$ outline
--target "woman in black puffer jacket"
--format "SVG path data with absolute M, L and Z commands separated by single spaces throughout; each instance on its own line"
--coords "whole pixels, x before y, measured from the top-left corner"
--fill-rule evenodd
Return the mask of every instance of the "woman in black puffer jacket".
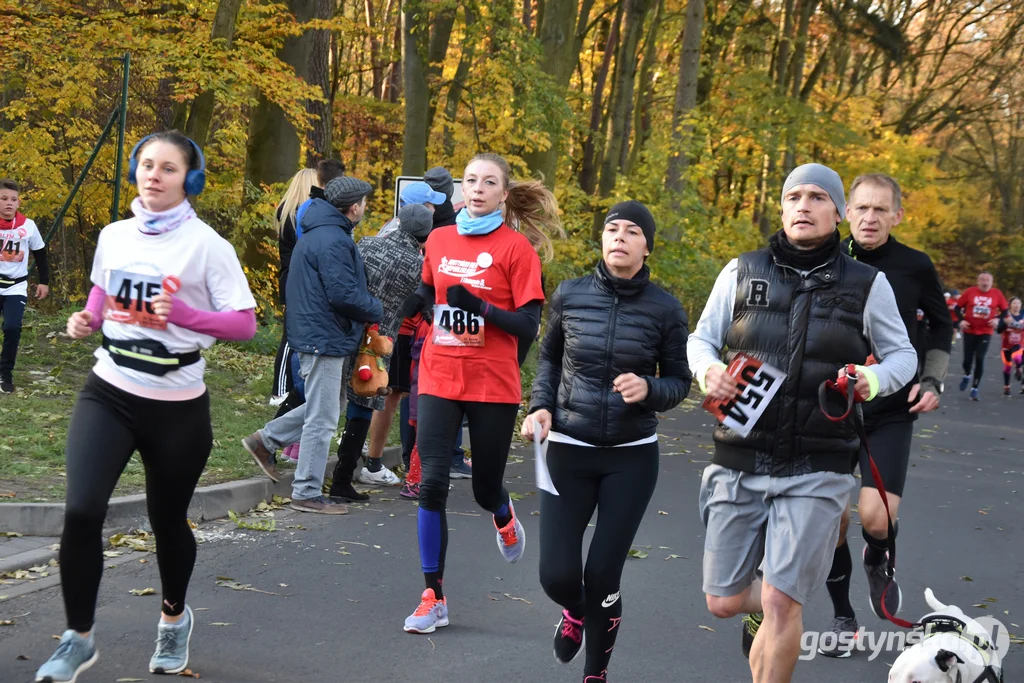
M 676 407 L 687 396 L 691 382 L 685 349 L 688 333 L 686 316 L 678 300 L 649 281 L 650 271 L 644 262 L 653 247 L 655 227 L 651 214 L 640 202 L 630 201 L 613 206 L 606 219 L 603 237 L 603 258 L 593 275 L 561 283 L 551 299 L 548 324 L 531 397 L 530 413 L 523 424 L 523 437 L 532 439 L 536 430 L 549 441 L 547 462 L 558 496 L 541 491 L 541 536 L 540 579 L 545 592 L 564 609 L 554 639 L 555 658 L 567 664 L 578 654 L 586 631 L 585 683 L 603 683 L 623 612 L 618 586 L 628 552 L 654 490 L 658 472 L 657 413 Z M 596 507 L 600 510 L 584 571 L 581 560 L 583 535 Z

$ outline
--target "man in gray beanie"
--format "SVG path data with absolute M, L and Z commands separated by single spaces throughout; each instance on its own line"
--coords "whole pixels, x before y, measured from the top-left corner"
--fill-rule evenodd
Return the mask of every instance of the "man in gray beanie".
M 345 396 L 342 386 L 345 360 L 358 352 L 365 324 L 379 322 L 385 317 L 381 302 L 368 289 L 363 259 L 352 237 L 353 228 L 364 216 L 367 197 L 372 189 L 367 182 L 347 176 L 332 179 L 324 189 L 325 199 L 313 197 L 301 220 L 302 236 L 298 241 L 292 256 L 286 295 L 289 305 L 286 310 L 289 345 L 298 353 L 301 374 L 305 382 L 306 403 L 273 420 L 243 440 L 243 445 L 263 471 L 276 482 L 278 475 L 271 456 L 277 449 L 300 442 L 299 457 L 292 489 L 291 507 L 300 511 L 327 514 L 345 514 L 348 508 L 324 497 L 322 493 L 326 465 Z
M 399 229 L 381 235 L 364 237 L 357 245 L 364 262 L 369 293 L 381 301 L 384 313 L 380 321 L 379 333 L 395 340 L 393 355 L 383 359 L 389 368 L 389 386 L 392 392 L 386 397 L 359 397 L 350 389 L 348 380 L 352 371 L 351 363 L 346 367 L 345 380 L 348 405 L 345 430 L 338 448 L 338 461 L 329 493 L 332 500 L 338 502 L 367 500 L 369 495 L 355 491 L 351 483 L 354 474 L 357 482 L 373 486 L 397 486 L 402 482 L 382 461 L 383 449 L 393 420 L 401 400 L 411 387 L 410 369 L 411 339 L 399 334 L 402 318 L 399 312 L 401 305 L 416 289 L 421 282 L 422 260 L 421 248 L 432 228 L 431 211 L 422 204 L 409 204 L 400 209 L 398 215 Z M 355 469 L 368 434 L 369 448 L 365 466 L 356 474 Z
M 839 174 L 826 166 L 810 164 L 796 168 L 782 185 L 781 230 L 770 237 L 768 247 L 734 258 L 721 272 L 687 348 L 690 367 L 702 390 L 730 416 L 732 428 L 719 424 L 714 432 L 715 452 L 703 475 L 699 504 L 706 529 L 703 588 L 710 613 L 722 619 L 745 613 L 742 626 L 743 652 L 749 657 L 753 681 L 790 681 L 800 652 L 803 604 L 825 584 L 840 529 L 840 521 L 854 487 L 853 467 L 861 446 L 851 421 L 832 422 L 824 417 L 817 393 L 823 381 L 845 377 L 847 363 L 858 366 L 854 390 L 862 401 L 893 394 L 913 378 L 918 362 L 887 279 L 876 269 L 841 253 L 838 227 L 845 215 L 845 193 Z M 832 391 L 827 407 L 833 415 L 842 414 L 847 405 Z M 746 369 L 729 373 L 726 366 L 742 354 L 738 360 Z M 877 364 L 865 367 L 872 354 Z

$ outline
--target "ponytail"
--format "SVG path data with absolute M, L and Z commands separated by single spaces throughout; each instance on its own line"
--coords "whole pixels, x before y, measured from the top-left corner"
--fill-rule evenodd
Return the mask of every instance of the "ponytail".
M 535 180 L 511 182 L 505 204 L 505 222 L 516 229 L 526 237 L 545 263 L 553 260 L 554 252 L 551 236 L 555 234 L 564 239 L 565 235 L 558 213 L 557 201 L 553 194 L 541 181 Z
M 494 163 L 501 170 L 505 187 L 509 193 L 505 202 L 504 219 L 506 224 L 522 233 L 526 237 L 545 263 L 552 260 L 554 253 L 551 235 L 555 234 L 564 239 L 565 235 L 558 213 L 557 200 L 551 191 L 540 181 L 535 180 L 521 181 L 512 181 L 510 177 L 511 170 L 507 161 L 499 155 L 492 153 L 478 153 L 470 162 L 479 160 Z

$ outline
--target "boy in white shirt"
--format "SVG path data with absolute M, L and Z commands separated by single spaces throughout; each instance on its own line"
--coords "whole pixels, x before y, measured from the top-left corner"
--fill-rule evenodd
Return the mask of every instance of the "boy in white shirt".
M 23 316 L 27 301 L 28 251 L 35 257 L 40 282 L 35 287 L 36 299 L 43 299 L 48 295 L 49 269 L 45 245 L 36 224 L 18 211 L 20 204 L 20 186 L 13 180 L 3 178 L 0 182 L 0 314 L 3 320 L 3 344 L 0 353 L 0 393 L 10 393 L 14 392 L 13 373 L 21 333 Z

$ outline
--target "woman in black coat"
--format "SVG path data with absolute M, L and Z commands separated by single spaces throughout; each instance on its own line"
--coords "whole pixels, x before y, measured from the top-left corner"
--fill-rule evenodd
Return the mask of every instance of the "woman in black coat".
M 585 683 L 605 682 L 607 667 L 621 621 L 620 576 L 632 542 L 656 486 L 659 455 L 656 414 L 675 407 L 687 396 L 691 381 L 685 350 L 688 333 L 686 316 L 678 300 L 652 282 L 645 261 L 654 245 L 655 220 L 641 202 L 627 201 L 613 207 L 606 218 L 603 236 L 603 257 L 594 274 L 561 283 L 552 298 L 528 415 L 522 427 L 523 438 L 548 439 L 547 463 L 557 495 L 541 491 L 541 583 L 549 597 L 564 608 L 554 639 L 555 658 L 567 664 L 579 653 L 586 633 Z M 600 510 L 584 569 L 581 559 L 583 537 L 596 507 Z

